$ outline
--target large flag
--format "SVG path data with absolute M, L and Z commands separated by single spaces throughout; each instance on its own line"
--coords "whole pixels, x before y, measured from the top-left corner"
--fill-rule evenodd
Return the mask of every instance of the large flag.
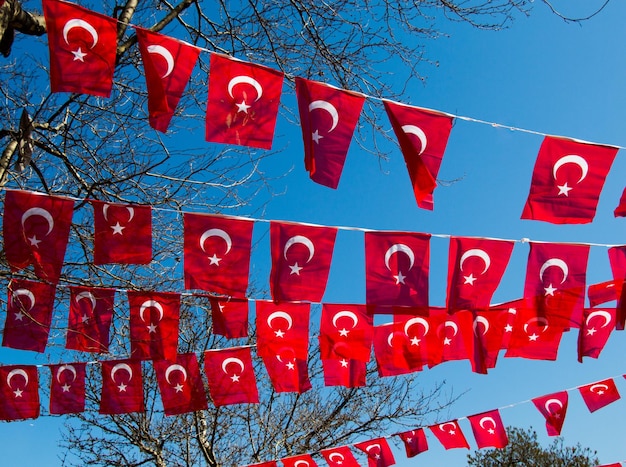
M 446 114 L 384 100 L 385 109 L 401 148 L 408 171 L 417 203 L 420 208 L 433 210 L 433 191 L 437 185 L 436 180 L 447 144 L 453 121 L 452 116 Z
M 479 449 L 490 447 L 499 448 L 504 448 L 508 443 L 508 439 L 505 428 L 502 421 L 498 409 L 474 415 L 468 417 L 477 445 Z
M 532 399 L 532 401 L 546 420 L 546 428 L 548 436 L 556 436 L 560 435 L 567 411 L 568 403 L 568 391 L 563 391 L 546 395 Z
M 70 300 L 68 326 L 66 341 L 66 348 L 85 352 L 104 353 L 108 352 L 110 327 L 112 321 L 114 306 L 115 289 L 88 287 L 70 287 Z
M 626 282 L 626 245 L 617 246 L 609 248 L 608 253 L 612 272 L 616 289 L 616 296 L 618 299 L 616 314 L 616 329 L 621 330 L 625 329 L 626 317 L 626 287 L 623 286 Z
M 243 338 L 248 336 L 248 326 L 249 304 L 248 300 L 228 299 L 215 298 L 210 298 L 212 322 L 213 326 L 212 333 L 224 336 L 230 339 L 239 338 Z
M 430 234 L 402 232 L 365 232 L 366 301 L 368 304 L 408 306 L 417 307 L 424 311 L 428 311 L 428 284 L 430 249 Z
M 58 282 L 60 276 L 68 240 L 73 211 L 74 201 L 70 199 L 22 191 L 7 190 L 5 197 L 4 216 L 3 221 L 4 251 L 12 271 L 16 272 L 32 264 L 38 278 L 54 283 Z
M 354 444 L 355 447 L 367 454 L 369 467 L 386 467 L 395 464 L 395 459 L 386 438 L 377 438 L 371 440 Z
M 337 229 L 332 227 L 311 226 L 294 223 L 274 222 L 270 223 L 270 235 L 272 266 L 270 274 L 270 287 L 273 300 L 278 301 L 305 301 L 318 302 L 322 299 L 327 283 L 333 252 Z
M 39 391 L 38 373 L 36 365 L 13 365 L 11 366 L 0 366 L 0 420 L 7 421 L 37 418 L 40 414 Z
M 336 358 L 322 359 L 322 362 L 325 386 L 342 386 L 350 388 L 358 387 L 362 387 L 366 385 L 366 379 L 367 371 L 366 362 L 358 360 L 349 359 L 345 358 L 335 357 Z
M 152 206 L 129 205 L 108 203 L 101 201 L 91 200 L 94 213 L 94 264 L 109 264 L 113 263 L 126 264 L 149 264 L 152 259 Z
M 373 336 L 373 316 L 367 312 L 366 306 L 362 305 L 323 304 L 322 309 L 319 340 L 321 357 L 322 360 L 340 358 L 348 360 L 352 359 L 366 362 L 370 361 Z
M 184 213 L 184 272 L 186 289 L 199 289 L 237 297 L 245 297 L 248 285 L 253 221 L 204 214 Z
M 102 384 L 99 413 L 104 414 L 120 414 L 144 411 L 144 398 L 143 394 L 141 362 L 133 360 L 117 360 L 115 361 L 107 361 L 101 362 L 102 380 Z
M 296 77 L 295 82 L 304 147 L 305 159 L 305 168 L 309 173 L 312 180 L 322 185 L 335 189 L 337 188 L 354 131 L 356 126 L 366 97 L 356 92 L 344 90 L 322 83 Z
M 47 29 L 50 59 L 50 76 L 52 92 L 70 92 L 88 94 L 109 98 L 112 88 L 117 48 L 117 20 L 70 3 L 58 0 L 43 0 L 43 10 Z
M 428 427 L 446 450 L 457 448 L 465 448 L 469 449 L 469 445 L 459 425 L 457 420 L 452 420 L 439 424 Z
M 3 335 L 2 345 L 10 348 L 40 352 L 44 352 L 48 339 L 52 318 L 55 292 L 55 287 L 49 284 L 29 281 L 22 279 L 13 279 L 8 283 L 7 314 Z
M 443 350 L 443 343 L 437 331 L 441 325 L 445 323 L 447 315 L 445 313 L 441 313 L 439 309 L 437 309 L 427 315 L 417 314 L 410 314 L 394 315 L 394 323 L 400 326 L 407 339 L 406 343 L 405 354 L 412 368 L 418 368 L 427 365 L 431 367 L 441 362 Z
M 158 360 L 154 362 L 154 367 L 164 409 L 165 415 L 174 415 L 208 409 L 208 404 L 198 362 L 195 353 L 178 354 L 175 361 Z
M 595 382 L 578 388 L 581 395 L 589 411 L 593 412 L 610 404 L 620 399 L 620 395 L 613 379 L 611 378 L 604 380 Z
M 290 352 L 294 358 L 306 361 L 308 356 L 310 304 L 304 303 L 279 303 L 257 300 L 256 307 L 257 353 L 262 357 L 275 358 L 285 352 Z
M 556 360 L 560 342 L 564 329 L 562 325 L 556 325 L 547 317 L 537 316 L 536 312 L 533 308 L 519 307 L 516 310 L 515 318 L 505 357 L 517 357 L 529 359 L 550 360 Z
M 558 224 L 575 224 L 590 223 L 594 218 L 599 197 L 606 177 L 619 148 L 586 143 L 569 139 L 546 136 L 543 141 L 538 154 L 533 173 L 529 195 L 522 214 L 522 219 L 538 220 Z
M 158 131 L 165 133 L 185 88 L 190 78 L 201 49 L 173 38 L 135 26 L 139 48 L 142 57 L 148 93 L 148 105 L 150 126 Z
M 578 339 L 578 359 L 581 363 L 584 357 L 598 358 L 601 352 L 606 344 L 611 333 L 615 328 L 615 318 L 616 312 L 615 308 L 590 308 L 584 310 L 584 320 L 579 330 Z
M 284 467 L 317 467 L 317 463 L 313 459 L 310 454 L 302 454 L 304 455 L 299 455 L 285 458 L 281 459 Z
M 262 357 L 263 361 L 273 387 L 277 393 L 286 392 L 304 393 L 312 388 L 308 374 L 307 360 L 296 358 L 292 349 L 287 348 L 273 356 L 268 356 Z
M 419 428 L 417 429 L 408 431 L 398 434 L 398 435 L 404 444 L 407 458 L 412 458 L 419 454 L 428 450 L 428 445 L 426 436 L 423 428 Z
M 250 348 L 245 347 L 216 350 L 209 350 L 205 352 L 205 371 L 208 381 L 210 395 L 215 407 L 234 404 L 251 403 L 258 403 L 259 399 Z
M 210 66 L 206 120 L 206 141 L 270 149 L 271 148 L 283 84 L 283 72 L 259 65 L 212 53 L 210 60 Z
M 85 393 L 86 363 L 68 363 L 66 364 L 48 365 L 51 371 L 50 402 L 49 410 L 51 414 L 59 415 L 84 412 L 85 406 Z
M 332 448 L 319 451 L 330 467 L 360 467 L 360 465 L 354 456 L 354 455 L 348 446 L 341 446 Z

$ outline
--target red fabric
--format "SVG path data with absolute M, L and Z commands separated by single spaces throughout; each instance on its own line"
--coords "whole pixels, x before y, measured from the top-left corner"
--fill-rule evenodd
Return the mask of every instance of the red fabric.
M 428 444 L 423 427 L 418 429 L 409 431 L 398 434 L 404 444 L 407 458 L 411 458 L 419 454 L 428 450 Z
M 400 145 L 409 174 L 415 197 L 419 207 L 432 210 L 432 193 L 437 185 L 436 180 L 446 147 L 453 122 L 453 118 L 447 115 L 390 101 L 384 100 L 383 102 L 392 127 Z
M 368 362 L 371 357 L 371 351 L 373 336 L 373 318 L 368 312 L 366 306 L 362 305 L 323 304 L 322 308 L 319 340 L 320 344 L 321 359 L 343 358 Z
M 616 312 L 615 308 L 592 308 L 584 310 L 584 318 L 583 325 L 580 327 L 578 337 L 578 359 L 581 363 L 584 357 L 598 358 L 601 352 L 606 344 L 611 333 L 615 328 L 615 318 Z
M 291 349 L 285 349 L 285 350 L 273 356 L 269 356 L 263 357 L 263 361 L 275 391 L 279 393 L 286 392 L 304 393 L 312 388 L 308 375 L 307 360 L 295 358 Z
M 594 218 L 600 193 L 617 152 L 619 148 L 589 144 L 568 139 L 545 136 L 539 151 L 533 173 L 530 190 L 521 218 L 544 221 L 556 224 L 577 224 L 590 223 Z
M 305 303 L 277 303 L 266 301 L 256 301 L 257 354 L 262 357 L 274 357 L 285 352 L 292 352 L 296 359 L 307 360 L 308 354 L 310 305 Z
M 459 425 L 457 420 L 452 420 L 440 424 L 431 426 L 429 427 L 431 431 L 446 450 L 457 448 L 465 448 L 469 449 L 469 445 Z
M 443 342 L 437 332 L 440 326 L 446 322 L 447 315 L 436 311 L 427 315 L 418 314 L 402 315 L 394 315 L 394 323 L 400 326 L 404 334 L 408 339 L 405 343 L 405 354 L 412 368 L 417 367 L 421 367 L 427 365 L 431 367 L 441 362 L 443 349 Z
M 514 245 L 513 241 L 498 240 L 479 238 L 457 237 L 451 237 L 449 250 L 448 263 L 447 307 L 450 312 L 465 309 L 473 310 L 489 308 L 492 297 L 501 280 L 509 261 Z
M 74 201 L 61 197 L 41 195 L 31 192 L 7 190 L 5 197 L 4 216 L 3 221 L 4 251 L 12 271 L 16 272 L 32 265 L 38 278 L 54 283 L 58 282 L 60 276 L 68 240 L 73 211 Z
M 94 264 L 149 264 L 152 259 L 152 210 L 151 206 L 116 204 L 90 200 L 94 210 Z
M 270 287 L 273 300 L 278 301 L 302 301 L 321 302 L 327 284 L 337 230 L 337 228 L 312 226 L 292 223 L 283 223 L 273 221 L 270 225 L 270 235 L 272 266 L 270 274 Z
M 47 28 L 50 59 L 50 76 L 52 92 L 70 92 L 88 94 L 109 98 L 112 88 L 117 48 L 117 21 L 113 18 L 91 11 L 74 4 L 56 0 L 43 0 L 43 10 Z
M 130 324 L 131 358 L 142 360 L 151 359 L 156 360 L 161 359 L 175 361 L 177 354 L 179 317 L 180 313 L 180 294 L 170 293 L 143 291 L 127 291 L 130 311 Z
M 360 465 L 354 456 L 354 455 L 348 446 L 341 446 L 320 451 L 321 454 L 327 462 L 329 467 L 360 467 Z
M 0 366 L 0 420 L 7 421 L 37 418 L 40 413 L 38 373 L 36 365 L 13 365 L 11 366 Z
M 101 362 L 102 378 L 102 384 L 99 413 L 104 414 L 119 414 L 144 411 L 144 399 L 143 394 L 141 362 L 132 360 L 117 360 L 115 361 L 107 361 Z
M 55 287 L 49 284 L 29 281 L 21 279 L 12 279 L 8 284 L 7 305 L 7 315 L 3 335 L 2 345 L 10 348 L 40 352 L 44 352 L 48 339 L 52 317 L 55 291 Z
M 248 325 L 249 305 L 248 300 L 227 299 L 211 298 L 210 300 L 213 326 L 212 333 L 224 336 L 231 339 L 238 338 L 243 338 L 248 336 Z
M 422 370 L 424 363 L 419 353 L 415 361 L 409 349 L 410 343 L 410 339 L 404 331 L 402 323 L 390 323 L 377 326 L 374 326 L 374 350 L 379 376 L 383 377 L 400 375 Z
M 251 403 L 258 403 L 259 399 L 250 348 L 243 347 L 218 350 L 210 350 L 205 352 L 205 371 L 208 381 L 210 395 L 215 407 L 234 404 Z
M 368 304 L 387 305 L 398 305 L 418 307 L 424 311 L 428 311 L 428 283 L 430 248 L 430 234 L 399 232 L 365 232 L 366 301 Z
M 334 358 L 330 359 L 322 359 L 324 378 L 324 382 L 325 386 L 342 386 L 350 388 L 358 387 L 362 387 L 366 385 L 366 377 L 367 373 L 366 362 L 343 358 Z
M 607 303 L 619 299 L 619 291 L 621 284 L 616 284 L 615 280 L 611 280 L 600 283 L 589 285 L 587 291 L 590 307 L 596 307 Z
M 205 290 L 231 296 L 245 298 L 248 286 L 253 221 L 211 215 L 184 213 L 184 266 L 185 288 Z
M 609 248 L 608 253 L 612 272 L 616 288 L 616 295 L 618 299 L 616 319 L 616 329 L 620 330 L 624 330 L 626 321 L 626 287 L 623 286 L 626 281 L 626 245 L 614 247 Z
M 564 329 L 562 326 L 554 325 L 551 320 L 546 317 L 538 317 L 535 310 L 531 308 L 519 307 L 516 312 L 513 327 L 505 357 L 518 357 L 530 359 L 549 360 L 556 360 L 560 342 Z
M 113 313 L 115 289 L 79 287 L 70 287 L 70 300 L 68 326 L 65 348 L 84 352 L 107 353 L 109 346 L 109 336 Z
M 505 428 L 502 421 L 498 409 L 474 415 L 468 417 L 478 448 L 481 449 L 489 447 L 500 448 L 504 448 L 508 443 L 508 439 Z
M 517 310 L 524 307 L 524 299 L 519 299 L 493 306 L 492 309 L 496 311 L 499 315 L 503 315 L 499 318 L 504 324 L 504 332 L 501 344 L 501 349 L 508 349 L 509 345 L 516 321 Z
M 473 339 L 473 358 L 469 358 L 472 364 L 472 371 L 479 373 L 486 374 L 488 369 L 495 368 L 497 359 L 506 331 L 506 327 L 509 322 L 509 317 L 508 308 L 502 309 L 493 308 L 486 311 L 478 311 L 474 313 L 472 329 Z
M 605 380 L 600 381 L 579 387 L 579 391 L 589 411 L 593 412 L 610 404 L 620 399 L 620 395 L 613 379 L 610 378 Z
M 283 73 L 279 71 L 259 65 L 238 60 L 212 52 L 210 60 L 210 66 L 206 120 L 206 140 L 212 142 L 247 146 L 267 149 L 271 149 L 283 82 Z
M 207 409 L 208 405 L 197 357 L 193 352 L 185 354 L 179 354 L 174 362 L 162 360 L 154 361 L 154 367 L 164 409 L 167 416 Z
M 85 406 L 85 391 L 86 363 L 72 363 L 68 364 L 49 365 L 51 372 L 50 401 L 49 410 L 51 414 L 67 414 L 84 412 Z
M 158 131 L 165 133 L 191 75 L 201 49 L 161 34 L 157 33 L 135 26 L 140 51 L 144 68 L 148 93 L 149 125 Z
M 285 458 L 281 459 L 284 467 L 317 467 L 317 464 L 309 454 L 305 454 L 301 455 Z
M 368 458 L 368 467 L 386 467 L 395 464 L 395 460 L 389 444 L 385 438 L 377 438 L 365 442 L 357 443 L 353 446 L 367 454 Z
M 295 81 L 299 112 L 304 145 L 305 161 L 305 168 L 309 173 L 311 179 L 317 183 L 335 189 L 338 185 L 348 151 L 365 99 L 364 95 L 336 88 L 326 84 L 296 77 Z
M 614 217 L 626 217 L 626 188 L 625 188 L 620 199 L 618 206 L 615 208 L 614 213 Z
M 532 401 L 537 408 L 546 419 L 546 428 L 548 436 L 556 436 L 560 435 L 567 411 L 568 403 L 568 394 L 566 390 L 552 394 L 546 395 L 532 399 Z
M 451 315 L 447 316 L 445 321 L 438 326 L 437 333 L 442 341 L 442 351 L 441 362 L 461 360 L 468 359 L 470 355 L 467 350 L 466 341 L 468 335 L 473 342 L 473 314 L 469 311 L 460 311 Z

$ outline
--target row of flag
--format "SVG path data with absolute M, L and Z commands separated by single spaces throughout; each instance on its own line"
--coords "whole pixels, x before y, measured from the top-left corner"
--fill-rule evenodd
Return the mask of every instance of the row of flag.
M 527 201 L 521 218 L 557 223 L 588 223 L 593 220 L 601 190 L 619 148 L 558 137 L 546 136 L 539 150 Z M 284 78 L 283 73 L 263 66 L 211 53 L 206 118 L 206 140 L 213 142 L 271 149 Z M 61 0 L 42 0 L 49 41 L 51 90 L 55 92 L 73 92 L 109 97 L 112 88 L 116 54 L 117 20 Z M 301 78 L 295 78 L 295 86 L 304 145 L 305 167 L 314 181 L 328 187 L 337 188 L 348 151 L 366 96 L 362 94 Z M 454 120 L 453 115 L 384 100 L 385 109 L 402 151 L 418 206 L 431 211 L 434 207 L 433 191 Z M 202 49 L 181 41 L 135 26 L 147 84 L 150 126 L 165 133 Z M 626 190 L 614 215 L 626 216 Z

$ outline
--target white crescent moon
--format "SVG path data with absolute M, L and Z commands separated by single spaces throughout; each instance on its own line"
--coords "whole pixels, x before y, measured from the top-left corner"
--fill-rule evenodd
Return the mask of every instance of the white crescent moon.
M 442 431 L 446 431 L 446 426 L 451 425 L 453 429 L 457 430 L 457 425 L 453 422 L 447 422 L 439 425 L 439 429 Z
M 466 260 L 471 257 L 477 257 L 481 258 L 484 262 L 485 266 L 483 272 L 480 274 L 484 274 L 489 269 L 491 261 L 490 257 L 484 250 L 480 249 L 470 249 L 463 254 L 460 259 L 459 266 L 460 270 L 463 271 L 463 265 Z
M 309 462 L 308 462 L 304 460 L 299 460 L 294 463 L 294 467 L 298 467 L 299 465 L 303 465 L 307 467 L 311 467 L 310 466 Z
M 408 331 L 411 326 L 415 324 L 420 324 L 424 327 L 424 331 L 423 336 L 425 336 L 429 331 L 429 324 L 424 318 L 420 317 L 416 317 L 408 320 L 405 324 L 404 328 L 404 332 L 408 337 Z
M 150 45 L 147 47 L 147 51 L 152 54 L 156 54 L 162 56 L 166 61 L 167 65 L 167 69 L 164 75 L 161 76 L 161 78 L 165 78 L 170 75 L 174 68 L 174 59 L 171 53 L 168 49 L 163 46 L 159 45 Z
M 543 328 L 542 332 L 545 332 L 549 326 L 548 321 L 546 318 L 540 317 L 534 317 L 527 321 L 524 325 L 524 329 L 525 333 L 528 333 L 528 326 L 531 324 L 537 323 L 541 323 Z
M 588 326 L 590 319 L 596 316 L 600 316 L 604 318 L 605 319 L 605 323 L 601 326 L 603 328 L 607 326 L 611 322 L 612 318 L 609 312 L 602 310 L 598 310 L 600 311 L 594 311 L 588 315 L 588 316 L 585 322 Z
M 257 97 L 255 100 L 255 102 L 261 98 L 263 91 L 262 87 L 258 81 L 249 76 L 241 75 L 242 76 L 237 76 L 231 79 L 228 85 L 228 92 L 230 97 L 234 99 L 232 92 L 235 86 L 239 84 L 247 84 L 252 85 L 255 89 L 257 93 Z
M 401 127 L 404 133 L 408 134 L 412 134 L 418 137 L 420 141 L 421 145 L 421 149 L 419 155 L 423 153 L 426 148 L 427 144 L 427 139 L 426 135 L 423 130 L 419 127 L 414 125 L 405 125 Z
M 284 247 L 284 259 L 287 260 L 287 253 L 290 247 L 297 243 L 302 244 L 308 248 L 309 252 L 309 257 L 307 260 L 307 264 L 314 257 L 315 248 L 311 240 L 305 236 L 297 235 L 290 238 L 286 243 Z
M 242 371 L 242 374 L 245 368 L 243 361 L 239 358 L 229 357 L 224 360 L 222 364 L 222 369 L 225 374 L 229 374 L 226 370 L 227 366 L 232 363 L 239 365 L 241 373 Z
M 346 459 L 345 458 L 342 454 L 337 452 L 334 452 L 329 454 L 328 459 L 332 462 L 338 463 L 336 462 L 338 461 L 334 459 L 337 459 L 342 462 Z
M 110 206 L 108 203 L 104 203 L 102 207 L 102 211 L 104 219 L 108 221 L 108 210 Z M 126 206 L 126 208 L 129 213 L 129 218 L 128 222 L 130 223 L 133 220 L 135 212 L 134 213 L 134 208 L 130 206 Z
M 497 426 L 496 422 L 495 421 L 492 417 L 488 416 L 487 416 L 480 419 L 479 424 L 481 428 L 486 429 L 484 425 L 487 422 L 491 422 L 493 428 L 496 428 Z
M 60 379 L 61 375 L 64 371 L 69 371 L 73 374 L 73 378 L 72 381 L 75 381 L 77 377 L 77 373 L 75 368 L 73 365 L 69 364 L 62 364 L 58 369 L 56 373 L 56 378 L 59 383 L 61 383 Z
M 582 157 L 578 155 L 567 155 L 562 157 L 554 164 L 553 169 L 553 178 L 556 179 L 558 170 L 565 164 L 572 163 L 580 167 L 581 171 L 581 176 L 577 183 L 579 183 L 583 181 L 587 175 L 589 167 L 587 161 Z
M 386 267 L 391 271 L 391 269 L 389 265 L 389 261 L 392 255 L 399 252 L 406 254 L 410 261 L 410 265 L 408 270 L 411 270 L 414 264 L 415 258 L 414 254 L 411 248 L 404 244 L 394 244 L 386 251 L 385 255 L 385 259 L 384 259 Z
M 216 228 L 210 229 L 204 232 L 200 238 L 199 243 L 202 250 L 206 253 L 206 251 L 204 248 L 204 244 L 207 239 L 211 237 L 218 237 L 224 240 L 226 244 L 226 250 L 225 254 L 229 253 L 232 247 L 232 240 L 228 233 L 221 229 Z
M 367 447 L 366 448 L 366 452 L 368 452 L 369 453 L 371 449 L 375 448 L 379 448 L 378 449 L 380 452 L 381 448 L 380 444 L 376 443 L 375 443 Z
M 540 280 L 543 281 L 543 276 L 545 272 L 548 268 L 553 266 L 557 267 L 562 270 L 563 274 L 563 278 L 560 284 L 563 284 L 568 277 L 569 269 L 566 262 L 558 258 L 551 258 L 546 261 L 542 266 L 539 273 Z
M 91 303 L 92 312 L 95 309 L 96 305 L 96 299 L 92 293 L 88 291 L 83 291 L 76 295 L 75 300 L 77 304 L 83 299 L 88 299 Z
M 544 405 L 545 410 L 550 414 L 554 413 L 550 410 L 550 406 L 554 404 L 558 405 L 560 409 L 563 409 L 563 404 L 560 400 L 552 398 L 547 400 Z
M 277 311 L 270 314 L 267 319 L 267 323 L 269 327 L 273 329 L 272 326 L 272 321 L 277 318 L 281 318 L 285 319 L 288 323 L 288 327 L 287 330 L 291 329 L 293 322 L 292 317 L 287 313 L 283 311 Z
M 111 369 L 110 376 L 112 381 L 115 382 L 115 375 L 117 371 L 122 370 L 126 371 L 129 375 L 129 380 L 133 378 L 133 373 L 132 369 L 128 364 L 124 363 L 118 363 Z
M 7 385 L 11 388 L 11 380 L 14 376 L 19 375 L 24 377 L 25 381 L 25 386 L 29 383 L 29 379 L 28 375 L 25 370 L 21 369 L 12 369 L 8 374 L 6 380 Z
M 392 344 L 393 339 L 396 335 L 396 332 L 391 332 L 388 336 L 387 342 L 389 347 L 392 347 L 393 349 L 393 342 Z
M 32 310 L 35 305 L 36 301 L 34 294 L 29 290 L 25 289 L 16 289 L 12 294 L 12 301 L 15 300 L 15 297 L 20 296 L 24 296 L 28 297 L 31 303 L 29 309 L 28 307 L 28 311 Z
M 458 333 L 458 327 L 456 323 L 452 321 L 445 321 L 444 326 L 447 327 L 451 327 L 454 331 L 453 337 L 457 335 Z
M 483 324 L 484 328 L 482 335 L 484 336 L 488 332 L 490 325 L 488 319 L 483 316 L 477 316 L 473 322 L 473 326 L 474 334 L 477 335 L 477 330 L 478 324 Z
M 66 22 L 63 29 L 63 36 L 65 41 L 69 46 L 68 35 L 72 28 L 78 27 L 84 29 L 89 32 L 92 37 L 93 41 L 91 48 L 95 47 L 98 41 L 98 34 L 95 28 L 89 23 L 81 19 L 74 18 Z
M 309 103 L 309 112 L 316 109 L 320 109 L 324 110 L 329 113 L 333 121 L 332 126 L 329 131 L 329 133 L 333 131 L 336 127 L 339 121 L 339 115 L 337 109 L 330 103 L 326 101 L 322 100 L 317 100 Z
M 143 322 L 145 322 L 144 315 L 145 310 L 148 308 L 154 308 L 158 310 L 160 314 L 160 317 L 158 321 L 162 320 L 164 315 L 164 311 L 162 306 L 158 301 L 152 300 L 147 300 L 141 305 L 140 310 L 140 317 Z
M 345 310 L 342 310 L 337 313 L 333 318 L 332 322 L 334 327 L 337 328 L 337 322 L 339 318 L 346 317 L 351 318 L 353 322 L 352 328 L 356 327 L 358 323 L 358 318 L 354 312 Z
M 41 216 L 47 221 L 48 225 L 48 231 L 46 235 L 50 234 L 54 227 L 54 221 L 50 213 L 46 210 L 38 207 L 33 207 L 35 208 L 31 208 L 24 212 L 21 219 L 22 229 L 24 229 L 26 220 L 31 217 L 35 215 Z
M 605 390 L 607 390 L 609 389 L 608 385 L 600 383 L 599 384 L 595 384 L 588 388 L 590 392 L 595 392 L 596 387 L 597 388 L 601 388 Z
M 169 366 L 168 367 L 165 372 L 165 378 L 167 382 L 167 383 L 171 385 L 171 383 L 169 379 L 171 373 L 175 371 L 180 371 L 183 375 L 183 381 L 187 381 L 187 372 L 185 368 L 182 365 L 178 364 L 173 364 Z

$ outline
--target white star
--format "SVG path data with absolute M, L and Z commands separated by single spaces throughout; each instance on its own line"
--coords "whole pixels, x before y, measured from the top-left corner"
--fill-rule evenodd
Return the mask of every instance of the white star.
M 220 303 L 218 304 L 219 310 L 222 314 L 223 313 L 225 308 L 226 307 L 222 304 Z
M 449 430 L 449 434 L 451 435 L 455 435 L 456 434 L 455 430 L 451 430 L 453 429 Z
M 83 50 L 79 47 L 76 51 L 72 51 L 72 53 L 74 56 L 73 62 L 74 61 L 79 61 L 84 62 L 84 58 L 87 54 L 81 51 Z
M 81 323 L 85 323 L 89 321 L 89 317 L 87 315 L 83 315 L 81 318 Z
M 295 368 L 295 366 L 293 362 L 288 362 L 286 365 L 289 370 L 294 370 Z
M 234 382 L 239 382 L 240 376 L 235 374 L 231 376 L 231 380 Z
M 418 346 L 419 346 L 420 341 L 421 340 L 416 337 L 413 337 L 411 340 L 411 345 Z
M 215 265 L 219 266 L 219 262 L 221 261 L 221 258 L 217 257 L 215 253 L 213 256 L 207 258 L 210 260 L 210 265 Z
M 348 330 L 344 328 L 344 329 L 339 330 L 339 332 L 340 336 L 345 337 L 347 337 L 349 332 L 349 330 Z
M 347 360 L 343 359 L 339 361 L 341 362 L 340 363 L 343 368 L 347 368 L 348 367 L 348 363 L 349 363 Z
M 173 388 L 175 389 L 177 393 L 183 391 L 183 387 L 185 387 L 179 383 L 180 384 L 178 384 Z
M 25 315 L 20 311 L 19 310 L 16 314 L 15 312 L 15 320 L 18 321 L 22 321 Z
M 567 197 L 568 197 L 568 193 L 573 189 L 567 185 L 567 181 L 565 184 L 561 186 L 558 185 L 556 186 L 560 189 L 559 190 L 558 196 L 563 195 Z
M 127 385 L 126 385 L 123 383 L 122 383 L 118 386 L 119 392 L 126 392 Z
M 444 338 L 444 345 L 451 345 L 451 339 L 449 338 Z
M 539 336 L 535 333 L 533 333 L 533 334 L 529 336 L 529 341 L 537 341 Z
M 300 271 L 304 268 L 302 267 L 300 267 L 297 262 L 293 265 L 288 266 L 291 268 L 290 275 L 297 274 L 295 275 L 300 275 Z
M 15 395 L 16 399 L 18 397 L 22 397 L 23 390 L 18 389 L 14 391 L 13 391 Z
M 248 109 L 252 107 L 251 106 L 246 104 L 245 100 L 241 100 L 243 101 L 240 103 L 236 103 L 237 109 L 238 107 L 237 113 L 242 112 L 247 114 L 248 113 Z
M 110 226 L 111 229 L 113 229 L 113 235 L 118 235 L 116 234 L 123 235 L 122 231 L 126 228 L 125 227 L 120 225 L 118 221 L 114 226 Z
M 36 236 L 34 234 L 32 237 L 28 238 L 29 242 L 33 247 L 38 248 L 39 243 L 41 243 L 41 240 L 38 240 Z
M 545 296 L 551 295 L 549 296 L 554 296 L 554 292 L 558 290 L 558 289 L 553 287 L 551 283 L 547 288 L 544 288 L 545 292 Z
M 64 384 L 62 387 L 63 392 L 69 392 L 71 387 L 69 384 Z
M 587 335 L 589 336 L 593 336 L 597 330 L 594 328 L 589 328 L 587 331 Z
M 275 333 L 276 337 L 283 338 L 285 334 L 285 332 L 279 329 L 280 330 L 275 331 Z
M 324 137 L 320 135 L 318 130 L 314 130 L 316 131 L 312 133 L 312 137 L 313 141 L 317 144 L 319 144 L 319 141 Z
M 396 285 L 403 284 L 405 284 L 404 279 L 407 277 L 403 275 L 401 271 L 399 271 L 398 274 L 393 276 L 396 281 Z
M 598 396 L 599 395 L 603 395 L 604 394 L 604 390 L 601 390 L 597 391 Z
M 409 437 L 404 440 L 408 443 L 412 443 L 413 438 Z
M 152 323 L 148 326 L 146 326 L 149 331 L 149 333 L 156 333 L 157 325 L 156 325 L 153 323 Z
M 506 333 L 507 332 L 512 332 L 513 328 L 512 325 L 508 324 L 507 324 L 504 329 Z
M 492 428 L 491 428 L 488 430 L 489 434 L 493 435 L 495 434 L 495 430 Z
M 477 278 L 474 277 L 472 273 L 471 272 L 469 276 L 464 276 L 464 280 L 465 280 L 464 284 L 468 284 L 472 286 Z

